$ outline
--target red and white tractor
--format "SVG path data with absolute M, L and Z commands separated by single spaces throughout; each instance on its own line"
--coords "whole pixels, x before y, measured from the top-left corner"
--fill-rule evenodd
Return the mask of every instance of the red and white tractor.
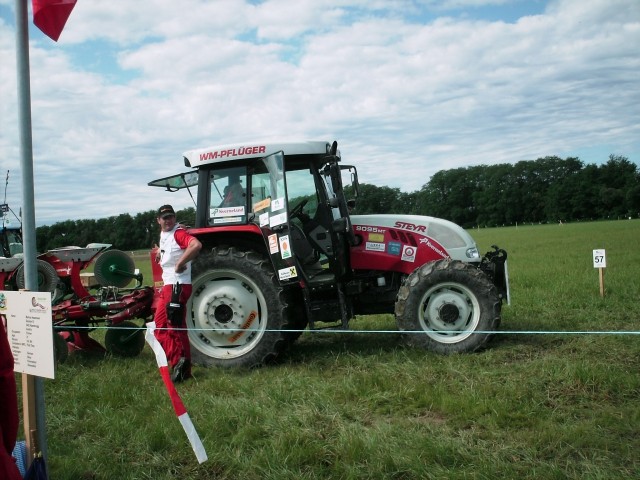
M 497 248 L 481 257 L 472 236 L 456 224 L 435 217 L 409 215 L 351 215 L 354 199 L 347 199 L 342 179 L 357 198 L 358 184 L 356 167 L 342 164 L 336 142 L 317 141 L 292 143 L 250 143 L 192 150 L 184 153 L 186 172 L 152 181 L 148 184 L 174 192 L 185 189 L 197 199 L 195 224 L 190 230 L 205 246 L 193 263 L 193 294 L 187 306 L 187 319 L 194 363 L 226 367 L 256 367 L 274 360 L 306 329 L 331 328 L 349 329 L 349 322 L 358 315 L 392 313 L 406 343 L 444 354 L 482 349 L 500 324 L 502 303 L 510 300 L 505 250 Z

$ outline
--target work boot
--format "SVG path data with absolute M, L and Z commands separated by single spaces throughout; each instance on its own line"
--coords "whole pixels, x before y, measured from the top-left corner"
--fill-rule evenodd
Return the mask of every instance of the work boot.
M 174 384 L 182 382 L 192 377 L 190 370 L 191 364 L 190 360 L 185 357 L 180 357 L 178 363 L 174 366 L 173 371 L 171 375 L 171 379 Z

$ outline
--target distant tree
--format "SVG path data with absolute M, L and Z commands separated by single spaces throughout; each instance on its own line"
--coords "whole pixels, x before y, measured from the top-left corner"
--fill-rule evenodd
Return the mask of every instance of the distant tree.
M 357 214 L 375 214 L 398 213 L 394 211 L 403 209 L 400 199 L 401 192 L 398 188 L 383 187 L 379 187 L 369 184 L 360 184 L 356 206 L 356 210 L 352 213 Z M 345 189 L 345 193 L 348 199 L 351 192 Z
M 575 216 L 578 211 L 575 205 L 576 199 L 583 196 L 581 190 L 583 186 L 580 180 L 580 173 L 584 166 L 582 162 L 576 158 L 567 158 L 558 170 L 556 176 L 548 187 L 545 201 L 544 214 L 546 220 L 552 222 L 568 221 L 576 218 Z
M 632 191 L 637 186 L 638 178 L 637 166 L 629 161 L 627 157 L 616 155 L 610 155 L 608 161 L 599 167 L 598 171 L 600 184 L 599 195 L 600 202 L 599 209 L 600 216 L 604 218 L 617 218 L 626 216 L 632 208 L 628 201 L 633 195 L 629 196 L 628 192 Z

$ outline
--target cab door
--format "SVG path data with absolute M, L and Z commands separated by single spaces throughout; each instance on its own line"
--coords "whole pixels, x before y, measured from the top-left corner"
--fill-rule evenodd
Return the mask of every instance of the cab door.
M 250 181 L 251 194 L 250 199 L 250 205 L 253 221 L 260 227 L 273 265 L 281 285 L 296 283 L 301 280 L 299 267 L 294 254 L 291 238 L 291 230 L 289 222 L 289 213 L 287 197 L 287 186 L 284 171 L 284 153 L 280 151 L 264 157 L 258 162 L 252 166 Z

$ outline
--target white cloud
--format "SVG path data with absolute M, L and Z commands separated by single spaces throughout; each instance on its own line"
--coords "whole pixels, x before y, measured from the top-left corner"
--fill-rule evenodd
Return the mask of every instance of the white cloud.
M 144 211 L 175 199 L 145 185 L 150 180 L 183 170 L 181 152 L 196 147 L 268 138 L 337 139 L 345 162 L 358 165 L 361 181 L 414 192 L 438 170 L 462 166 L 533 159 L 548 155 L 568 155 L 610 148 L 638 163 L 640 126 L 637 120 L 640 109 L 640 1 L 561 0 L 520 15 L 517 22 L 482 16 L 484 6 L 526 7 L 525 1 L 386 2 L 335 0 L 289 2 L 274 0 L 258 3 L 240 1 L 78 2 L 57 45 L 32 31 L 31 56 L 33 131 L 37 221 L 42 223 Z M 20 203 L 14 31 L 7 0 L 0 0 L 0 63 L 10 67 L 0 69 L 0 167 L 11 169 L 10 204 Z M 580 156 L 587 163 L 607 160 Z M 192 204 L 186 196 L 180 207 Z

